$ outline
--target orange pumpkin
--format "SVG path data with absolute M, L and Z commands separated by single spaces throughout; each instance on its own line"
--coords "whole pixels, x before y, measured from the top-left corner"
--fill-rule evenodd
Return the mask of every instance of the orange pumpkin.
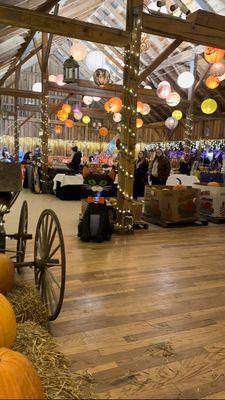
M 212 181 L 214 182 L 210 182 L 206 185 L 209 186 L 216 187 L 220 187 L 220 183 L 216 182 Z
M 115 113 L 120 112 L 122 108 L 122 100 L 119 98 L 117 97 L 113 97 L 108 101 L 110 112 Z
M 219 49 L 217 48 L 209 47 L 205 50 L 204 54 L 205 60 L 209 63 L 216 63 L 222 61 L 223 58 L 225 54 L 225 50 Z
M 187 190 L 187 187 L 181 184 L 177 184 L 179 185 L 174 186 L 173 189 L 174 190 Z
M 218 78 L 218 77 L 210 75 L 211 76 L 207 77 L 206 81 L 206 85 L 209 89 L 213 89 L 217 88 L 220 84 L 220 82 Z
M 4 348 L 0 348 L 0 399 L 44 399 L 44 393 L 42 385 L 39 377 L 35 369 L 27 357 L 20 353 L 15 351 Z
M 2 253 L 0 253 L 0 293 L 5 294 L 12 289 L 13 285 L 14 279 L 15 270 L 14 265 L 11 259 L 6 255 Z
M 13 346 L 16 334 L 16 318 L 13 310 L 12 307 L 6 297 L 1 294 L 0 295 L 0 348 L 3 347 L 11 348 Z

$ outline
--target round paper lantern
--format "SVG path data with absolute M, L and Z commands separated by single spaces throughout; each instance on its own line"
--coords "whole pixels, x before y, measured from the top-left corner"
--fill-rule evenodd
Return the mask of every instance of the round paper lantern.
M 87 50 L 85 46 L 80 43 L 74 43 L 70 50 L 71 55 L 76 61 L 80 61 L 84 60 L 87 54 Z
M 32 87 L 32 91 L 38 92 L 42 92 L 42 83 L 40 82 L 36 82 L 38 83 L 34 83 Z
M 54 75 L 49 75 L 49 79 L 48 77 L 49 82 L 56 82 L 56 76 Z
M 119 98 L 117 97 L 113 97 L 108 101 L 110 112 L 115 113 L 120 112 L 122 108 L 122 100 Z
M 120 122 L 122 120 L 122 116 L 121 113 L 115 113 L 113 116 L 114 123 L 115 122 Z
M 168 105 L 173 107 L 174 106 L 178 105 L 180 101 L 180 95 L 176 92 L 171 92 L 169 96 L 166 98 L 166 102 Z
M 194 81 L 194 77 L 192 73 L 188 71 L 186 71 L 182 73 L 178 76 L 177 82 L 178 84 L 181 88 L 189 88 L 193 85 Z
M 67 104 L 63 104 L 62 106 L 62 110 L 66 112 L 67 114 L 71 114 L 70 113 L 72 109 L 71 105 Z
M 96 70 L 99 68 L 104 68 L 105 64 L 105 56 L 102 52 L 98 51 L 92 51 L 87 55 L 86 60 L 86 64 L 89 70 L 94 72 Z
M 93 97 L 89 96 L 84 96 L 83 99 L 84 104 L 89 105 L 93 102 Z
M 44 399 L 45 395 L 43 389 L 40 379 L 36 370 L 32 364 L 24 354 L 5 348 L 0 348 L 0 374 L 1 378 L 0 393 L 0 398 L 3 399 Z
M 101 100 L 101 97 L 93 97 L 93 101 L 98 102 Z
M 63 82 L 64 77 L 63 74 L 58 74 L 56 77 L 56 83 L 60 86 L 66 85 L 65 84 L 64 80 Z
M 138 101 L 137 104 L 137 111 L 138 113 L 142 113 L 142 112 L 144 109 L 144 103 L 140 101 Z
M 209 98 L 205 100 L 204 100 L 201 105 L 201 109 L 203 113 L 207 114 L 211 114 L 215 112 L 217 108 L 217 102 L 213 99 Z
M 183 115 L 182 112 L 183 111 L 178 110 L 174 110 L 172 114 L 172 117 L 176 119 L 177 121 L 181 120 Z
M 5 294 L 10 291 L 11 291 L 12 287 L 13 287 L 15 270 L 14 265 L 12 261 L 6 254 L 0 253 L 0 293 Z
M 76 120 L 80 120 L 81 119 L 83 115 L 81 111 L 76 111 L 78 112 L 74 112 L 74 117 Z
M 173 117 L 170 117 L 166 119 L 165 124 L 168 129 L 172 130 L 176 128 L 178 124 L 178 120 Z
M 225 51 L 221 49 L 211 47 L 207 47 L 204 53 L 205 60 L 209 63 L 216 63 L 222 61 L 223 57 L 224 57 Z
M 99 130 L 99 132 L 100 136 L 104 137 L 107 136 L 108 132 L 108 129 L 104 127 L 101 127 Z
M 144 103 L 144 107 L 142 112 L 141 113 L 142 115 L 146 115 L 150 113 L 151 108 L 150 107 L 147 103 Z
M 55 125 L 55 126 L 54 130 L 57 135 L 63 134 L 62 133 L 63 129 L 61 125 Z
M 207 77 L 206 81 L 206 85 L 209 89 L 213 89 L 217 88 L 220 84 L 220 82 L 218 78 L 218 77 L 210 75 L 211 76 Z
M 136 128 L 141 128 L 143 125 L 143 120 L 141 118 L 137 118 L 136 121 Z
M 0 294 L 0 311 L 1 309 L 0 316 L 0 348 L 3 347 L 10 348 L 13 346 L 16 334 L 16 326 L 17 328 L 15 314 L 11 305 L 4 295 Z M 0 386 L 0 391 L 1 389 L 1 384 Z
M 68 114 L 63 110 L 59 110 L 57 114 L 57 116 L 60 121 L 64 121 L 67 120 L 68 116 Z
M 110 111 L 109 101 L 108 101 L 104 104 L 104 108 L 106 112 L 110 112 L 111 110 Z
M 70 119 L 68 119 L 65 121 L 65 125 L 69 128 L 72 128 L 74 125 L 74 121 Z
M 212 65 L 210 69 L 210 73 L 214 76 L 220 77 L 221 76 L 225 73 L 225 63 L 221 62 L 217 62 Z
M 110 74 L 108 70 L 104 68 L 99 68 L 94 72 L 93 76 L 94 82 L 99 86 L 103 86 L 107 85 L 110 81 Z
M 87 116 L 84 116 L 82 120 L 84 124 L 89 124 L 90 122 L 90 117 L 86 115 Z
M 170 82 L 164 81 L 162 81 L 158 86 L 157 90 L 157 94 L 159 98 L 163 99 L 167 99 L 171 92 L 171 87 L 169 83 Z

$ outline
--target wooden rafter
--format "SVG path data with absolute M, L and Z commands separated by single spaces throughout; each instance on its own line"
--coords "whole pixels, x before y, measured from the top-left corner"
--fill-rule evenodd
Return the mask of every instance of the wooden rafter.
M 23 8 L 1 4 L 0 5 L 0 23 L 24 28 L 34 31 L 40 31 L 54 34 L 56 35 L 69 37 L 104 44 L 108 44 L 114 46 L 122 47 L 128 44 L 130 39 L 129 33 L 119 29 L 103 26 L 68 18 L 45 14 L 37 11 L 27 10 L 25 13 Z
M 180 40 L 203 45 L 217 47 L 224 49 L 225 47 L 225 29 L 224 16 L 199 10 L 188 16 L 186 20 L 165 14 L 151 12 L 151 14 L 143 14 L 143 31 L 147 33 Z
M 146 79 L 170 54 L 172 54 L 175 49 L 182 43 L 182 40 L 176 39 L 167 47 L 166 48 L 152 63 L 139 75 L 138 79 L 138 83 L 140 83 Z

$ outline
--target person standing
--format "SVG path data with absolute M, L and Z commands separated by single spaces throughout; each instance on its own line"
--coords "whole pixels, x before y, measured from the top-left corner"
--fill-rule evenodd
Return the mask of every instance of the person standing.
M 68 164 L 70 168 L 74 170 L 75 172 L 79 172 L 82 156 L 82 153 L 79 151 L 77 146 L 72 147 L 72 149 L 74 153 L 72 160 L 69 164 Z
M 145 157 L 144 152 L 140 151 L 138 155 L 138 158 L 135 164 L 134 181 L 134 198 L 137 199 L 137 197 L 143 197 L 144 195 L 144 189 L 147 182 L 148 162 L 146 158 Z
M 166 157 L 161 149 L 157 149 L 155 157 L 152 164 L 151 172 L 150 176 L 152 184 L 153 185 L 165 185 L 168 177 L 170 174 L 171 168 L 169 159 Z

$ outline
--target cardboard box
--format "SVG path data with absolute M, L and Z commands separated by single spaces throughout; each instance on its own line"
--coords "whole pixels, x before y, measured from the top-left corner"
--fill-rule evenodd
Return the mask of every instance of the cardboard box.
M 140 222 L 142 218 L 143 202 L 138 201 L 134 200 L 132 202 L 131 208 L 131 212 L 133 217 L 133 221 L 136 222 Z
M 145 189 L 144 214 L 149 217 L 156 220 L 160 221 L 173 223 L 185 221 L 192 221 L 199 219 L 199 196 L 200 192 L 198 189 L 189 187 L 185 190 L 174 190 L 172 186 L 155 186 L 147 185 Z
M 221 185 L 217 187 L 212 186 L 208 186 L 207 183 L 197 183 L 192 186 L 200 189 L 200 212 L 202 215 L 219 218 L 224 218 L 225 220 L 225 184 L 219 184 Z

